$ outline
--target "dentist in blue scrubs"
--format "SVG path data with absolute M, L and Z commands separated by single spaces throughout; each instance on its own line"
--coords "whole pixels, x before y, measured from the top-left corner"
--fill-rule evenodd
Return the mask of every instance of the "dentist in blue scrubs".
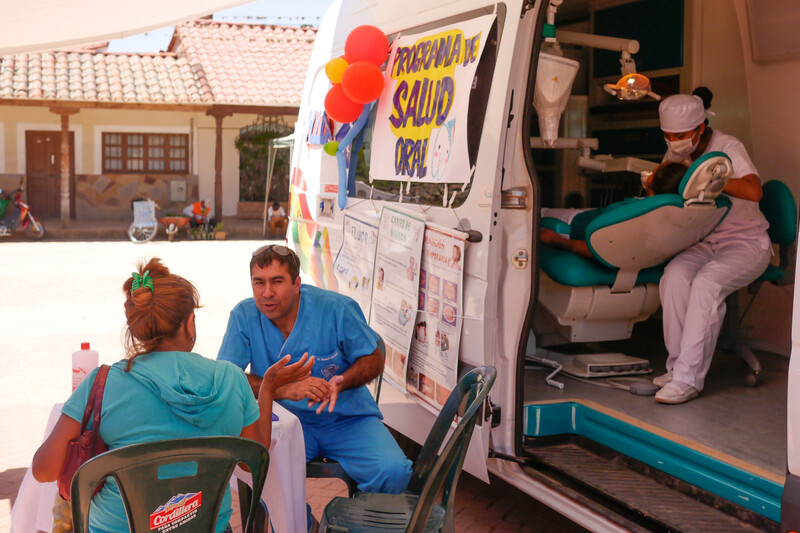
M 275 399 L 298 417 L 303 428 L 307 460 L 325 457 L 338 461 L 363 492 L 403 493 L 408 483 L 412 466 L 383 423 L 381 413 L 366 384 L 383 373 L 384 357 L 377 345 L 379 337 L 368 325 L 358 304 L 349 297 L 300 283 L 299 259 L 293 251 L 283 245 L 267 245 L 254 251 L 250 264 L 252 297 L 241 301 L 232 311 L 217 359 L 231 362 L 243 369 L 250 365 L 249 381 L 255 392 L 265 371 L 275 362 L 290 354 L 292 363 L 307 354 L 316 358 L 310 377 L 275 389 Z M 309 507 L 309 530 L 316 521 L 311 515 Z

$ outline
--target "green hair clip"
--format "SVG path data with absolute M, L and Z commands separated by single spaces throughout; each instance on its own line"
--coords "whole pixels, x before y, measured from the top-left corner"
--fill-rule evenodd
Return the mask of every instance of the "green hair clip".
M 133 272 L 132 274 L 133 280 L 131 288 L 131 294 L 140 288 L 147 287 L 153 292 L 153 281 L 149 274 L 149 270 L 146 270 L 141 276 L 137 273 Z

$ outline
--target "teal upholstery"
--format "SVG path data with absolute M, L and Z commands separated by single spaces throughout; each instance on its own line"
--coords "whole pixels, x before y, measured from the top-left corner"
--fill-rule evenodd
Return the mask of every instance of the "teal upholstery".
M 792 194 L 787 185 L 777 180 L 767 181 L 763 186 L 763 195 L 759 205 L 760 209 L 770 225 L 768 232 L 771 242 L 781 245 L 791 245 L 796 240 L 798 213 L 797 208 Z
M 588 259 L 568 251 L 540 243 L 540 265 L 550 278 L 559 284 L 575 287 L 584 287 L 600 285 L 613 285 L 617 275 L 618 269 L 595 254 L 596 260 Z M 678 194 L 663 194 L 645 198 L 632 198 L 611 205 L 606 208 L 586 211 L 589 215 L 580 221 L 581 213 L 574 218 L 568 232 L 563 228 L 568 225 L 561 220 L 543 218 L 543 225 L 561 233 L 569 233 L 571 236 L 581 231 L 572 227 L 579 227 L 585 224 L 587 246 L 594 252 L 588 239 L 594 231 L 604 227 L 633 219 L 643 214 L 665 206 L 683 207 L 683 200 Z M 640 271 L 637 278 L 637 283 L 659 283 L 665 264 L 653 266 Z M 732 204 L 729 199 L 722 196 L 716 199 L 718 206 L 726 209 L 726 214 Z
M 761 282 L 765 281 L 776 282 L 784 277 L 788 268 L 791 267 L 788 255 L 788 247 L 794 243 L 797 235 L 798 225 L 798 211 L 792 193 L 784 183 L 776 180 L 772 180 L 765 183 L 762 188 L 763 194 L 759 206 L 769 224 L 768 234 L 772 243 L 779 245 L 779 252 L 780 266 L 769 265 L 766 270 L 756 281 Z
M 549 277 L 559 284 L 572 287 L 587 287 L 601 285 L 614 285 L 618 269 L 606 266 L 596 261 L 565 250 L 546 245 L 540 243 L 539 254 L 540 265 Z M 638 273 L 637 283 L 658 283 L 663 272 L 665 264 L 644 269 Z
M 541 220 L 541 227 L 549 229 L 557 233 L 568 235 L 570 234 L 570 224 L 567 223 L 559 219 L 552 217 L 542 217 Z

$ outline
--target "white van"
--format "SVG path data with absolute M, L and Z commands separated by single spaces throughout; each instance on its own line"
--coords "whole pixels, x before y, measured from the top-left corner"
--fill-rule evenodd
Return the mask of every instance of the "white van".
M 539 240 L 541 207 L 599 207 L 639 193 L 639 171 L 652 168 L 666 149 L 658 123 L 656 95 L 687 93 L 700 84 L 711 88 L 715 96 L 710 124 L 744 141 L 764 181 L 783 181 L 796 198 L 800 186 L 800 110 L 794 95 L 800 74 L 800 47 L 787 25 L 800 15 L 800 9 L 791 1 L 705 0 L 506 0 L 336 0 L 319 27 L 295 132 L 288 240 L 301 258 L 305 280 L 355 297 L 375 323 L 377 266 L 382 212 L 386 207 L 464 245 L 452 278 L 460 284 L 458 317 L 457 362 L 450 368 L 459 375 L 477 365 L 495 365 L 499 374 L 483 419 L 475 432 L 464 468 L 487 482 L 489 471 L 592 531 L 790 531 L 800 529 L 800 500 L 797 405 L 797 364 L 789 356 L 794 260 L 782 250 L 783 281 L 764 284 L 747 315 L 734 307 L 727 339 L 741 349 L 748 342 L 760 350 L 750 372 L 737 355 L 718 350 L 701 397 L 676 407 L 657 404 L 635 375 L 650 379 L 663 371 L 666 357 L 658 311 L 658 274 L 647 278 L 639 265 L 599 283 L 564 287 L 573 267 L 545 255 Z M 379 27 L 391 41 L 386 88 L 343 162 L 323 150 L 324 139 L 308 135 L 323 112 L 330 85 L 324 69 L 330 59 L 343 55 L 347 34 L 364 23 Z M 427 395 L 405 346 L 387 341 L 387 369 L 404 387 L 385 385 L 379 401 L 387 425 L 421 444 L 435 419 L 438 388 Z M 654 246 L 661 226 L 644 220 L 639 240 L 615 242 L 617 253 L 637 257 Z M 650 79 L 640 94 L 626 95 L 616 80 L 634 70 Z M 437 131 L 448 135 L 446 169 L 433 159 Z M 344 227 L 355 223 L 372 236 L 349 243 Z M 362 267 L 359 276 L 341 266 L 341 250 Z M 432 306 L 429 295 L 420 294 L 421 318 Z M 412 342 L 431 342 L 430 324 L 425 335 Z M 545 273 L 544 260 L 557 266 Z

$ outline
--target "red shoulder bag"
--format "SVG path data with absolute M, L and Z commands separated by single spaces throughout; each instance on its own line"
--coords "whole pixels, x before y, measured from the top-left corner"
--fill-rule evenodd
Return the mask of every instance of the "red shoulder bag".
M 58 477 L 57 482 L 60 496 L 66 501 L 70 501 L 72 480 L 77 469 L 84 463 L 93 457 L 107 451 L 108 447 L 99 435 L 102 402 L 106 380 L 109 369 L 109 365 L 102 365 L 95 378 L 84 413 L 79 436 L 68 444 L 67 454 L 61 471 Z M 92 420 L 92 429 L 87 431 L 87 426 L 90 419 Z M 102 483 L 96 490 L 95 494 L 102 487 Z

